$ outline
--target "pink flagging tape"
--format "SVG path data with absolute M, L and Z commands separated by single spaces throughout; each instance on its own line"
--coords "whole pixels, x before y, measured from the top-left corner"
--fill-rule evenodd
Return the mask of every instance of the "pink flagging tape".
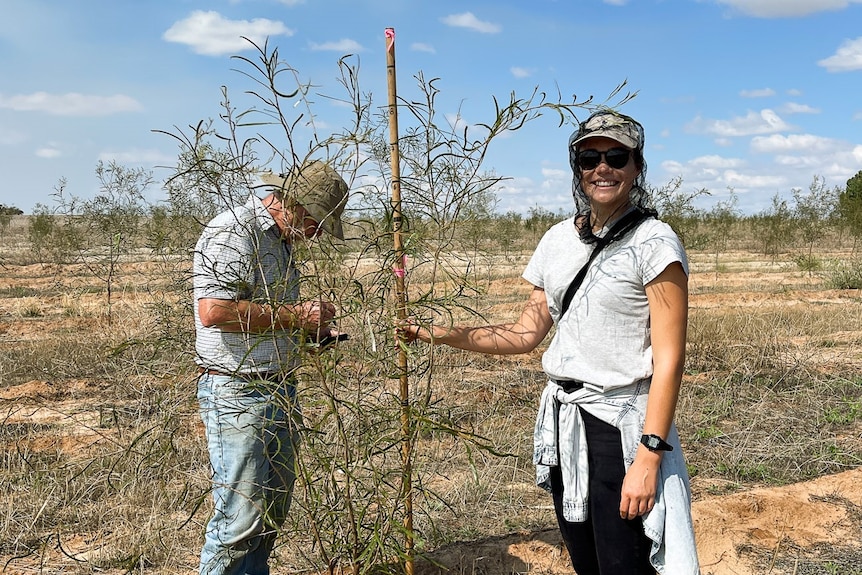
M 402 258 L 401 266 L 393 266 L 393 271 L 396 276 L 403 279 L 406 275 L 407 261 L 407 257 L 405 253 Z

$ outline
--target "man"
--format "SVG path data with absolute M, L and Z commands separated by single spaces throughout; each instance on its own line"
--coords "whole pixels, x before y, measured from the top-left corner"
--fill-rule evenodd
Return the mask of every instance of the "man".
M 195 248 L 193 265 L 197 363 L 199 371 L 198 390 L 201 417 L 204 423 L 213 475 L 214 514 L 207 525 L 200 566 L 200 574 L 269 574 L 268 562 L 277 531 L 287 516 L 295 477 L 294 456 L 299 416 L 292 373 L 298 364 L 298 339 L 307 337 L 314 340 L 330 334 L 330 324 L 337 310 L 330 302 L 299 300 L 299 274 L 294 264 L 293 247 L 299 242 L 315 239 L 324 231 L 343 240 L 341 217 L 348 194 L 347 184 L 330 166 L 315 160 L 286 175 L 265 174 L 262 179 L 271 191 L 262 199 L 252 195 L 246 203 L 216 216 L 205 228 Z

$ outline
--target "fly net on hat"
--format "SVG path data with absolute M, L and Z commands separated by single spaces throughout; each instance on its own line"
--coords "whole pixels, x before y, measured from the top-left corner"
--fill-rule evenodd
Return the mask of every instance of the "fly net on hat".
M 264 183 L 275 188 L 282 193 L 285 202 L 294 202 L 302 206 L 315 221 L 327 232 L 340 240 L 344 239 L 341 218 L 348 196 L 348 186 L 338 173 L 324 162 L 315 160 L 305 163 L 286 174 L 265 173 L 260 177 Z

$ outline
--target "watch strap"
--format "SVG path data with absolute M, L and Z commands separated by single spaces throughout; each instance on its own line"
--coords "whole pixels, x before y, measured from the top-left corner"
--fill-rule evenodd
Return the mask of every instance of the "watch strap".
M 644 434 L 641 438 L 641 443 L 651 451 L 673 451 L 673 446 L 664 441 L 662 438 L 654 434 Z

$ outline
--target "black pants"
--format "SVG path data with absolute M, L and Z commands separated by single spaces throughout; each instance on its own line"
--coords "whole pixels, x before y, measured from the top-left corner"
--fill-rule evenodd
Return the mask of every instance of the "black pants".
M 563 491 L 560 467 L 552 467 L 550 476 L 554 505 L 560 529 L 577 575 L 655 575 L 655 570 L 649 565 L 649 554 L 651 542 L 644 533 L 640 516 L 632 520 L 621 519 L 619 511 L 622 485 L 625 473 L 620 433 L 618 429 L 581 410 L 588 447 L 589 479 L 588 517 L 586 522 L 580 523 L 566 521 L 562 514 L 562 499 Z

